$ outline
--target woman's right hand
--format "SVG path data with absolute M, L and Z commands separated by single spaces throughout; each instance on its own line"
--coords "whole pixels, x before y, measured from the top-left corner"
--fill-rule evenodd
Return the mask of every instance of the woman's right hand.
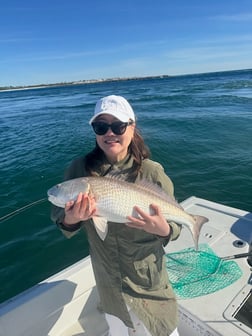
M 89 196 L 87 193 L 83 194 L 84 193 L 80 193 L 77 198 L 76 201 L 70 201 L 66 203 L 65 208 L 65 217 L 63 223 L 65 225 L 70 225 L 75 224 L 81 221 L 85 221 L 93 216 L 96 210 L 96 205 L 94 197 Z

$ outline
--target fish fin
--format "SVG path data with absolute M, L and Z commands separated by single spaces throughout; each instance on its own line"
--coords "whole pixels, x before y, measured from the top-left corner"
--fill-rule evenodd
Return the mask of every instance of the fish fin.
M 108 230 L 108 228 L 107 219 L 103 217 L 93 216 L 95 217 L 92 217 L 96 231 L 100 238 L 104 241 L 106 237 Z
M 192 215 L 192 216 L 195 220 L 196 224 L 199 229 L 199 232 L 203 224 L 209 221 L 209 219 L 203 216 L 199 215 Z
M 203 224 L 209 221 L 209 219 L 203 216 L 199 215 L 193 215 L 191 214 L 195 221 L 194 231 L 192 233 L 193 238 L 195 245 L 195 249 L 197 252 L 198 248 L 198 241 L 200 232 Z

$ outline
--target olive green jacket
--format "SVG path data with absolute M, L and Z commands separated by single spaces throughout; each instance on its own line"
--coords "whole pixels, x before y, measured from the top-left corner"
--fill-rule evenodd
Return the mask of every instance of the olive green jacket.
M 82 227 L 86 230 L 90 248 L 90 254 L 93 268 L 103 310 L 107 313 L 117 316 L 129 327 L 133 327 L 128 311 L 127 306 L 131 307 L 149 330 L 153 336 L 167 336 L 177 327 L 177 305 L 175 295 L 169 282 L 165 262 L 165 258 L 163 246 L 170 240 L 176 239 L 180 235 L 181 226 L 171 222 L 171 234 L 167 237 L 160 237 L 138 229 L 130 228 L 126 225 L 109 222 L 107 235 L 104 241 L 100 239 L 96 231 L 92 220 L 81 222 L 73 226 L 71 230 L 63 226 L 64 210 L 53 206 L 52 215 L 52 220 L 57 223 L 66 236 L 70 237 Z M 173 197 L 173 184 L 159 163 L 147 159 L 143 161 L 142 168 L 136 180 L 144 179 L 159 185 L 165 191 Z M 120 176 L 129 181 L 128 170 L 132 167 L 133 159 L 129 156 L 112 167 L 107 161 L 101 167 L 97 167 L 97 175 L 104 175 L 108 172 L 120 172 Z M 65 175 L 65 179 L 87 176 L 84 166 L 84 158 L 79 158 L 72 163 Z

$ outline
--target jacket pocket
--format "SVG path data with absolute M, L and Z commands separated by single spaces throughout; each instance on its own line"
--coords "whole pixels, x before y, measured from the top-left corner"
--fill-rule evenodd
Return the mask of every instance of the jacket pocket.
M 134 262 L 134 266 L 137 276 L 139 280 L 139 285 L 154 290 L 160 287 L 161 277 L 161 269 L 158 264 L 157 257 L 153 254 L 150 255 L 144 259 L 137 261 Z

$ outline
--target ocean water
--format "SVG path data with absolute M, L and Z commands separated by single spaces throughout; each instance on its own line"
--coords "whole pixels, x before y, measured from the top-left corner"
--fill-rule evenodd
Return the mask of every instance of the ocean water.
M 131 80 L 35 89 L 0 92 L 0 188 L 1 192 L 0 213 L 0 302 L 4 301 L 80 259 L 88 254 L 88 245 L 84 232 L 67 241 L 50 220 L 50 205 L 46 199 L 47 189 L 62 180 L 64 170 L 72 159 L 89 151 L 94 145 L 94 136 L 88 122 L 92 114 L 97 99 L 108 94 L 117 94 L 125 96 L 131 103 L 137 116 L 137 124 L 151 150 L 153 159 L 159 161 L 175 184 L 175 195 L 179 202 L 192 195 L 252 212 L 252 70 L 238 71 L 224 72 L 163 78 Z

